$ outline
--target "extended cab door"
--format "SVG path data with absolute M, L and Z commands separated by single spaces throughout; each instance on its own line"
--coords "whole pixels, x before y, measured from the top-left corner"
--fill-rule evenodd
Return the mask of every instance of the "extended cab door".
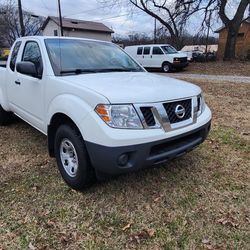
M 30 40 L 32 41 L 28 41 L 24 44 L 23 51 L 18 57 L 17 64 L 19 60 L 20 61 L 28 61 L 34 63 L 37 71 L 41 77 L 37 78 L 19 73 L 15 70 L 14 78 L 13 76 L 11 81 L 8 85 L 8 89 L 7 87 L 9 101 L 15 113 L 25 120 L 30 123 L 37 128 L 44 131 L 44 86 L 43 65 L 43 61 L 40 47 L 37 41 Z

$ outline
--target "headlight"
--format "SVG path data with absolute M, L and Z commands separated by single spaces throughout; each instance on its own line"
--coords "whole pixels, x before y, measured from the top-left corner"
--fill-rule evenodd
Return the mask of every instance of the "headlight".
M 134 105 L 98 105 L 95 109 L 96 112 L 102 119 L 105 122 L 110 126 L 116 128 L 123 128 L 138 129 L 142 129 L 143 127 L 139 117 L 133 106 Z
M 197 96 L 198 110 L 198 116 L 202 114 L 205 109 L 205 101 L 203 93 L 201 93 L 201 94 Z

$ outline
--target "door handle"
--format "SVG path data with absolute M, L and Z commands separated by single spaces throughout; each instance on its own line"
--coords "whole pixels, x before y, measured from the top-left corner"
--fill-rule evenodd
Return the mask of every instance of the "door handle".
M 21 83 L 18 79 L 17 81 L 16 79 L 15 84 L 20 85 L 21 85 Z

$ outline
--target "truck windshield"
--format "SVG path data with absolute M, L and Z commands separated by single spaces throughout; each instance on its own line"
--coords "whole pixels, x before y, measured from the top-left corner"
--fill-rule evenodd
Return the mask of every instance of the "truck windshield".
M 167 46 L 161 46 L 161 47 L 166 54 L 174 54 L 179 52 L 173 47 L 169 45 L 165 45 Z
M 62 39 L 55 38 L 51 39 L 45 39 L 45 43 L 54 72 L 57 76 L 61 75 L 74 74 L 94 73 L 107 72 L 139 72 L 143 71 L 142 67 L 140 66 L 121 49 L 114 45 L 110 43 L 96 41 L 92 41 L 72 39 Z

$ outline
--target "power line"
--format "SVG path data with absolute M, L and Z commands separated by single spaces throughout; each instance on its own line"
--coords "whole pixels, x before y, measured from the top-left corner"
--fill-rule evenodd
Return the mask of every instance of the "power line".
M 69 17 L 73 15 L 77 15 L 86 13 L 97 10 L 106 8 L 111 7 L 115 6 L 113 5 L 115 4 L 109 4 L 111 5 L 107 5 L 96 8 L 83 11 L 69 14 L 70 15 L 65 15 L 65 17 Z M 126 1 L 122 2 L 120 3 L 126 3 L 124 2 Z
M 129 13 L 131 12 L 123 14 L 109 17 L 106 18 L 96 19 L 93 21 L 100 21 L 112 19 L 121 17 L 126 16 L 128 16 L 132 14 L 132 16 L 135 12 L 136 13 L 139 15 L 141 15 L 145 14 L 139 11 L 135 11 L 134 13 Z

